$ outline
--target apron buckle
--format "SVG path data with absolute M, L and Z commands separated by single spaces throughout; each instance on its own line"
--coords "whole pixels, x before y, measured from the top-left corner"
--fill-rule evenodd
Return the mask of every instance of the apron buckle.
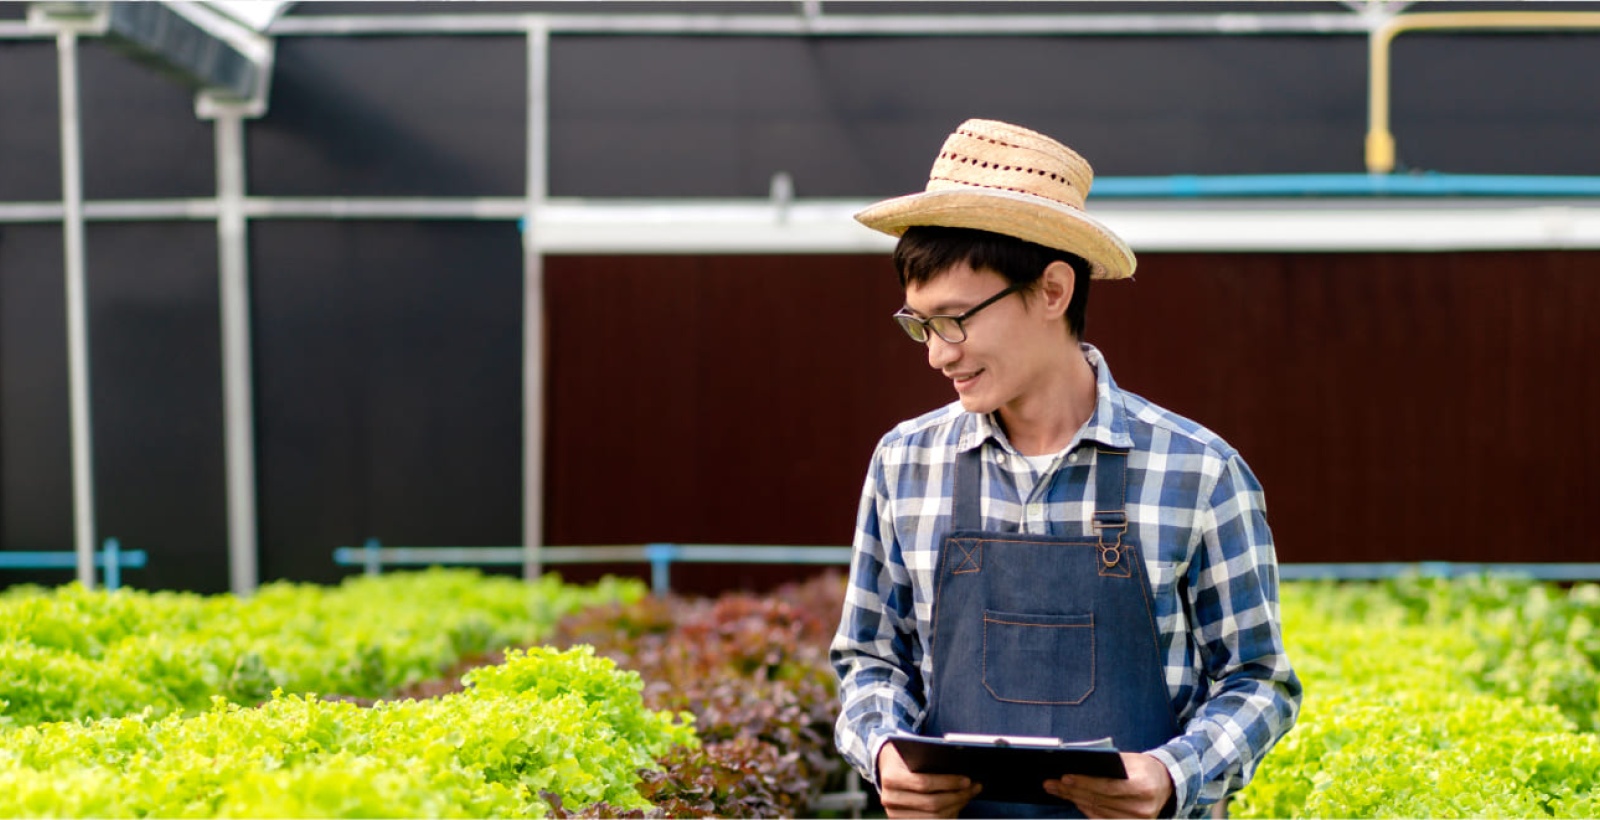
M 1114 511 L 1096 511 L 1092 525 L 1099 538 L 1100 559 L 1105 568 L 1115 567 L 1120 560 L 1123 536 L 1128 526 L 1127 517 L 1124 509 Z M 1114 544 L 1106 544 L 1106 535 L 1104 530 L 1116 530 L 1116 539 Z

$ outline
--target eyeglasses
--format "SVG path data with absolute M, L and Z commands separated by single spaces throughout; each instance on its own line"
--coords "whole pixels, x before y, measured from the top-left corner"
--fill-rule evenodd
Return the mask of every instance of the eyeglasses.
M 956 344 L 964 342 L 967 336 L 963 323 L 982 310 L 1010 294 L 1023 288 L 1024 284 L 1014 284 L 959 315 L 936 315 L 922 318 L 904 308 L 897 312 L 892 317 L 913 341 L 925 344 L 928 340 L 930 330 L 947 343 Z

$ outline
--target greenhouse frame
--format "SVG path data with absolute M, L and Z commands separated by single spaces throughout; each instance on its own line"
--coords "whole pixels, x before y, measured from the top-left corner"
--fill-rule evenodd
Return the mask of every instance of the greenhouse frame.
M 1122 385 L 1212 426 L 1248 458 L 1265 485 L 1282 562 L 1535 562 L 1587 573 L 1581 515 L 1597 494 L 1600 352 L 1600 98 L 1592 77 L 1600 3 L 1210 2 L 877 3 L 878 2 L 0 3 L 0 367 L 0 551 L 73 550 L 79 580 L 95 583 L 94 553 L 107 536 L 150 556 L 128 584 L 245 593 L 269 579 L 328 581 L 360 569 L 330 560 L 341 545 L 516 547 L 524 575 L 546 571 L 545 549 L 669 543 L 772 547 L 848 543 L 870 447 L 892 425 L 951 399 L 886 319 L 901 302 L 883 238 L 850 218 L 869 201 L 920 189 L 941 139 L 967 116 L 1009 119 L 1061 137 L 1096 166 L 1091 208 L 1141 255 L 1135 282 L 1097 285 L 1087 340 L 1105 350 Z M 786 569 L 754 563 L 676 571 L 685 589 L 769 584 Z M 560 570 L 577 578 L 619 567 L 599 559 Z M 0 584 L 62 574 L 6 570 Z

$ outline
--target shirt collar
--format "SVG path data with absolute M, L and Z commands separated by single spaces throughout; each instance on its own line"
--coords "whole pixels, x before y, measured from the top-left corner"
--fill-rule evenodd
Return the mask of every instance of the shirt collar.
M 1110 448 L 1127 450 L 1132 448 L 1132 439 L 1129 433 L 1121 391 L 1117 387 L 1102 353 L 1092 345 L 1079 343 L 1084 356 L 1096 375 L 1097 400 L 1095 410 L 1087 422 L 1077 433 L 1067 449 L 1072 450 L 1087 442 L 1093 442 Z M 979 415 L 967 413 L 963 431 L 957 445 L 957 452 L 964 452 L 977 447 L 991 438 L 1003 448 L 1012 449 L 1003 430 L 990 414 Z

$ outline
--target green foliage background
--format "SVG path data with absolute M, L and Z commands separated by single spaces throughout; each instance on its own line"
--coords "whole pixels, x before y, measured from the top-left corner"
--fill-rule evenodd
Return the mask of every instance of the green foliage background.
M 1600 718 L 1600 587 L 1590 584 L 1566 588 L 1501 577 L 1472 577 L 1453 580 L 1409 577 L 1378 584 L 1285 584 L 1282 607 L 1286 645 L 1307 692 L 1298 724 L 1262 762 L 1252 783 L 1232 801 L 1229 814 L 1238 817 L 1600 817 L 1600 738 L 1593 733 Z
M 245 708 L 219 697 L 203 714 L 153 719 L 149 712 L 89 722 L 51 722 L 8 732 L 0 745 L 0 817 L 536 817 L 546 815 L 545 792 L 577 805 L 601 802 L 638 810 L 651 805 L 637 792 L 638 773 L 672 748 L 698 745 L 692 729 L 683 718 L 646 709 L 640 697 L 641 680 L 584 647 L 565 652 L 536 648 L 525 654 L 511 649 L 505 664 L 469 673 L 469 689 L 437 699 L 382 702 L 370 708 L 279 692 L 258 708 Z
M 122 716 L 148 710 L 155 716 L 203 711 L 215 694 L 246 706 L 264 701 L 278 688 L 291 693 L 320 692 L 367 698 L 380 696 L 407 684 L 433 677 L 465 656 L 539 642 L 562 616 L 593 605 L 639 599 L 646 591 L 638 581 L 608 580 L 586 587 L 563 584 L 557 575 L 546 575 L 531 584 L 516 578 L 437 568 L 421 572 L 354 577 L 337 586 L 279 583 L 265 585 L 249 598 L 161 592 L 87 590 L 76 583 L 56 588 L 16 587 L 0 593 L 0 728 L 27 726 L 46 721 Z
M 632 580 L 575 588 L 550 575 L 534 583 L 462 570 L 433 570 L 351 579 L 338 587 L 272 584 L 252 598 L 15 587 L 0 597 L 0 816 L 231 817 L 724 816 L 796 815 L 839 768 L 827 734 L 834 705 L 825 645 L 842 601 L 843 579 L 822 579 L 768 598 L 729 596 L 714 602 L 652 599 Z M 1450 580 L 1410 577 L 1382 583 L 1285 583 L 1281 603 L 1286 643 L 1307 691 L 1300 719 L 1228 807 L 1234 817 L 1600 817 L 1600 585 L 1563 587 L 1492 576 Z M 470 672 L 465 691 L 426 700 L 387 700 L 368 708 L 313 693 L 376 699 L 490 651 L 513 646 L 504 663 Z M 566 651 L 536 646 L 545 640 L 575 646 Z

